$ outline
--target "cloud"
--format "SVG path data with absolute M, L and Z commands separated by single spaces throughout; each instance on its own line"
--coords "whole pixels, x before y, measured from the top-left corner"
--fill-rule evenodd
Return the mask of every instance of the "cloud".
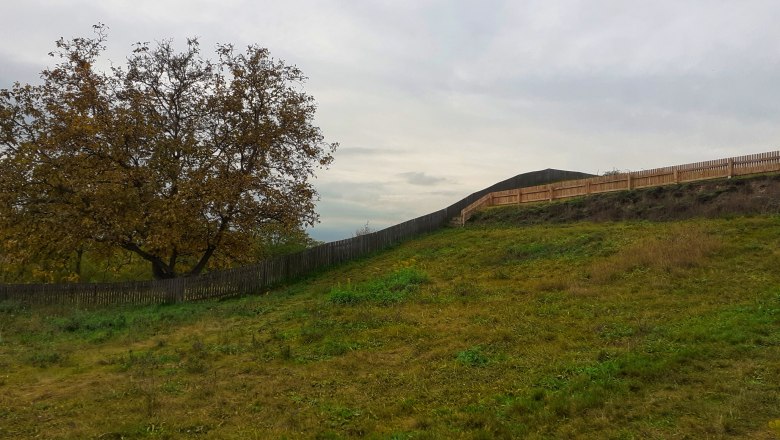
M 779 3 L 770 0 L 716 1 L 707 0 L 635 2 L 600 0 L 446 2 L 442 0 L 411 0 L 348 2 L 341 0 L 302 0 L 298 2 L 198 1 L 139 2 L 76 0 L 66 5 L 53 0 L 30 0 L 26 2 L 0 2 L 0 88 L 10 87 L 11 81 L 36 82 L 57 37 L 89 36 L 91 24 L 101 21 L 109 25 L 109 58 L 121 63 L 134 41 L 150 41 L 170 37 L 183 44 L 188 36 L 199 36 L 204 54 L 209 54 L 216 42 L 266 45 L 273 55 L 301 68 L 309 78 L 304 89 L 315 97 L 318 107 L 316 121 L 328 141 L 340 142 L 333 165 L 314 181 L 322 197 L 318 207 L 323 223 L 314 230 L 352 232 L 369 220 L 376 227 L 435 211 L 468 194 L 519 173 L 547 168 L 594 172 L 609 169 L 642 169 L 775 149 L 780 130 L 780 50 Z
M 404 179 L 408 183 L 412 185 L 431 186 L 446 182 L 447 180 L 446 178 L 431 176 L 423 172 L 404 172 L 397 175 Z

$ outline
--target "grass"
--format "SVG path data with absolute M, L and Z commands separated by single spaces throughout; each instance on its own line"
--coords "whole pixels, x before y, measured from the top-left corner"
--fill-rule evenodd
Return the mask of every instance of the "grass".
M 481 226 L 444 230 L 263 295 L 221 301 L 98 310 L 30 309 L 11 303 L 0 303 L 0 438 L 365 438 L 380 439 L 474 438 L 776 438 L 780 409 L 780 217 L 759 217 L 668 222 L 572 223 L 549 226 Z
M 406 267 L 377 280 L 366 281 L 358 285 L 354 285 L 348 280 L 344 287 L 340 284 L 330 290 L 327 298 L 331 303 L 345 305 L 353 305 L 364 302 L 370 302 L 383 305 L 401 302 L 419 289 L 420 284 L 424 283 L 428 278 L 424 272 L 414 267 Z

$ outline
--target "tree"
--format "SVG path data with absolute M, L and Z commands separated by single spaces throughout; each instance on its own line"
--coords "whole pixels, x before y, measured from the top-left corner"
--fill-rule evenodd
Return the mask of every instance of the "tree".
M 366 221 L 365 225 L 355 230 L 354 234 L 353 232 L 353 237 L 357 237 L 370 234 L 376 231 L 370 226 L 369 221 Z
M 189 39 L 184 50 L 177 53 L 170 41 L 136 44 L 124 67 L 97 70 L 106 39 L 106 27 L 97 24 L 95 38 L 60 39 L 52 55 L 60 60 L 56 66 L 41 72 L 42 85 L 16 84 L 0 91 L 0 234 L 5 234 L 6 252 L 70 255 L 87 247 L 119 248 L 135 253 L 150 263 L 156 279 L 203 272 L 214 255 L 228 248 L 233 256 L 252 251 L 250 243 L 261 230 L 296 231 L 319 220 L 313 208 L 318 196 L 310 181 L 317 170 L 330 165 L 337 144 L 326 144 L 319 128 L 312 124 L 316 108 L 315 100 L 301 89 L 306 78 L 299 69 L 271 58 L 267 49 L 251 46 L 239 54 L 232 45 L 217 45 L 215 62 L 202 57 L 197 39 Z

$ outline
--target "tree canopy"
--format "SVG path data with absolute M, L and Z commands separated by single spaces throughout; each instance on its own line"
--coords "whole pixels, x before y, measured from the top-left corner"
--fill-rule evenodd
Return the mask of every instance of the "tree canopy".
M 2 254 L 19 262 L 35 254 L 64 257 L 89 246 L 131 251 L 150 263 L 155 277 L 164 278 L 201 273 L 217 255 L 237 262 L 251 252 L 251 243 L 264 231 L 297 233 L 319 219 L 314 209 L 318 195 L 311 182 L 317 170 L 330 165 L 337 143 L 326 143 L 320 129 L 314 125 L 316 101 L 301 89 L 307 77 L 296 67 L 270 57 L 268 49 L 250 45 L 241 53 L 230 44 L 217 45 L 214 61 L 202 57 L 197 39 L 189 39 L 181 52 L 169 41 L 136 44 L 125 65 L 99 70 L 106 40 L 105 26 L 97 24 L 94 38 L 60 39 L 51 55 L 59 60 L 56 65 L 41 72 L 42 85 L 16 84 L 0 91 L 0 233 L 3 237 Z

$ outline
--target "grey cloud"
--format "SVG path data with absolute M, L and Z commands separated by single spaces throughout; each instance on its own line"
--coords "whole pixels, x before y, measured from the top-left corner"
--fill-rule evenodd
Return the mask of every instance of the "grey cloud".
M 755 73 L 749 78 L 727 75 L 635 76 L 631 77 L 601 76 L 590 75 L 558 77 L 519 77 L 503 83 L 473 87 L 465 86 L 460 90 L 469 90 L 488 99 L 499 101 L 542 105 L 547 104 L 619 108 L 618 112 L 623 113 L 627 110 L 658 109 L 674 113 L 703 113 L 728 116 L 755 121 L 761 119 L 775 119 L 780 116 L 780 89 L 774 85 L 780 75 L 778 71 Z
M 88 36 L 93 22 L 102 21 L 109 25 L 108 58 L 121 63 L 133 43 L 170 37 L 181 43 L 188 36 L 199 36 L 204 54 L 210 53 L 216 41 L 267 46 L 273 55 L 300 67 L 310 78 L 304 88 L 318 100 L 317 121 L 328 141 L 341 142 L 334 164 L 314 182 L 322 197 L 317 207 L 324 222 L 313 231 L 340 231 L 347 236 L 367 221 L 378 227 L 437 210 L 468 194 L 513 174 L 551 167 L 593 172 L 610 168 L 639 169 L 769 150 L 780 136 L 780 50 L 779 3 L 766 0 L 730 2 L 660 0 L 652 2 L 545 0 L 462 2 L 408 0 L 365 2 L 334 0 L 283 2 L 148 0 L 126 3 L 118 2 L 30 0 L 26 2 L 0 2 L 0 88 L 9 87 L 12 81 L 35 82 L 57 37 Z M 435 174 L 445 168 L 449 179 Z
M 430 192 L 431 195 L 440 196 L 444 196 L 450 198 L 459 197 L 463 198 L 468 194 L 461 193 L 463 192 L 449 190 L 445 190 L 443 191 L 434 191 Z
M 447 180 L 446 178 L 438 177 L 429 175 L 423 172 L 404 172 L 404 173 L 397 174 L 404 179 L 408 183 L 414 185 L 428 186 L 435 185 L 446 182 Z
M 14 60 L 8 58 L 5 61 L 0 63 L 0 88 L 11 88 L 15 82 L 26 83 L 37 83 L 36 79 L 42 68 L 42 67 L 32 63 Z M 4 58 L 0 53 L 0 59 Z
M 381 182 L 359 181 L 342 181 L 337 180 L 333 181 L 328 181 L 320 183 L 316 186 L 322 200 L 347 200 L 354 203 L 369 202 L 375 200 L 384 192 L 385 184 Z
M 368 156 L 373 157 L 384 155 L 396 155 L 402 153 L 402 151 L 392 149 L 384 148 L 349 147 L 339 147 L 336 152 L 336 158 L 347 157 L 364 157 Z

